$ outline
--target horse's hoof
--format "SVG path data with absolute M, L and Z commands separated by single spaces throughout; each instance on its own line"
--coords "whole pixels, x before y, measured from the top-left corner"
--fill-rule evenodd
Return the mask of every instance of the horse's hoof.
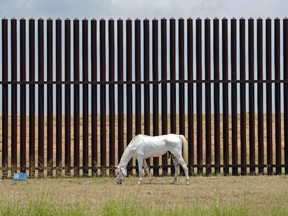
M 187 181 L 186 184 L 187 185 L 191 184 Z
M 140 181 L 137 182 L 139 186 L 141 183 Z

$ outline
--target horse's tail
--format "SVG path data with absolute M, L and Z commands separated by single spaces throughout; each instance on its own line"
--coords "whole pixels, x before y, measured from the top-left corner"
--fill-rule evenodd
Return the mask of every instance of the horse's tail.
M 180 140 L 181 138 L 182 144 L 182 155 L 185 162 L 188 163 L 188 143 L 186 139 L 183 135 L 179 135 Z

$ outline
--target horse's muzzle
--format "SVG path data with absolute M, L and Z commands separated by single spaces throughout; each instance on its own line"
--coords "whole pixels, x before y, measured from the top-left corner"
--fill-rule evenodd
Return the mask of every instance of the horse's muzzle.
M 122 179 L 117 179 L 116 182 L 117 184 L 121 184 L 125 181 Z

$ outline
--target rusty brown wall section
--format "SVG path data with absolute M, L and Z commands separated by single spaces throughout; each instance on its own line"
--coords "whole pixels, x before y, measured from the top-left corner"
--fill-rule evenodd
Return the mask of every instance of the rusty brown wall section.
M 288 54 L 288 19 L 226 19 L 169 19 L 122 20 L 70 19 L 61 20 L 7 19 L 3 18 L 1 24 L 1 47 L 2 51 L 0 84 L 1 92 L 1 177 L 6 178 L 19 171 L 28 173 L 30 178 L 48 176 L 79 176 L 116 175 L 114 170 L 126 147 L 136 134 L 158 135 L 170 133 L 179 133 L 185 135 L 188 141 L 188 164 L 190 176 L 196 173 L 208 175 L 223 173 L 224 175 L 269 174 L 288 174 Z M 167 154 L 147 161 L 155 176 L 173 174 L 174 170 Z M 130 174 L 135 173 L 136 163 L 131 161 L 128 168 Z

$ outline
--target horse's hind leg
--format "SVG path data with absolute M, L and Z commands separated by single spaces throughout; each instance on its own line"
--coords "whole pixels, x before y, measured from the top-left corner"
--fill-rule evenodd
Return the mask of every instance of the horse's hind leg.
M 174 184 L 177 182 L 178 170 L 178 161 L 176 157 L 172 154 L 171 154 L 175 169 L 174 179 L 173 179 L 171 183 Z
M 178 160 L 182 167 L 185 173 L 186 179 L 186 183 L 188 186 L 189 182 L 189 178 L 187 165 L 184 160 L 182 156 L 181 155 L 178 159 Z
M 152 176 L 149 170 L 149 168 L 145 159 L 143 161 L 144 168 L 149 178 L 149 182 L 150 184 L 152 180 Z

